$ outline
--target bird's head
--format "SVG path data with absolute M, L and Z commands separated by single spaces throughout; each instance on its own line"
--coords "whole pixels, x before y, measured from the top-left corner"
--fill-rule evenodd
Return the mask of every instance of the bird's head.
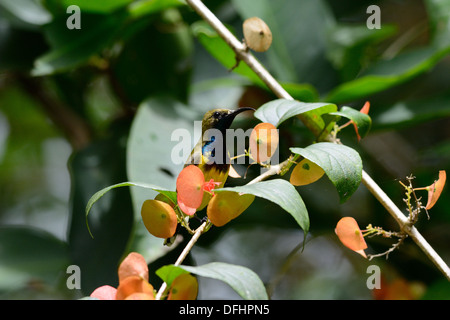
M 245 108 L 240 108 L 236 110 L 222 109 L 214 109 L 207 112 L 205 114 L 202 121 L 202 133 L 209 129 L 215 128 L 223 132 L 230 127 L 234 119 L 239 113 L 250 110 L 255 110 L 249 107 L 243 107 Z

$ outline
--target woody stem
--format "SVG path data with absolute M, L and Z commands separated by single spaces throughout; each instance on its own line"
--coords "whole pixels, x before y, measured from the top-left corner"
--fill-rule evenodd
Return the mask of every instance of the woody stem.
M 199 0 L 186 0 L 187 4 L 195 10 L 204 20 L 210 24 L 219 35 L 235 53 L 238 59 L 246 63 L 259 77 L 278 97 L 290 100 L 295 100 L 259 62 L 246 48 L 246 46 L 234 36 L 216 16 Z M 450 269 L 448 266 L 417 230 L 414 226 L 411 226 L 409 220 L 385 193 L 364 170 L 362 173 L 362 182 L 398 223 L 401 229 L 405 231 L 444 275 L 450 281 Z M 262 180 L 269 175 L 267 172 L 249 183 L 253 183 Z M 314 133 L 318 135 L 319 133 L 315 132 L 314 128 L 308 128 Z M 325 140 L 330 140 L 330 137 L 326 137 Z M 274 167 L 272 173 L 278 168 Z

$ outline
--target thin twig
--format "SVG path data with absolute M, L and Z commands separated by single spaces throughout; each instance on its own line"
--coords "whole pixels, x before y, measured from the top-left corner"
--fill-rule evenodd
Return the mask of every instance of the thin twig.
M 205 21 L 209 23 L 222 38 L 234 51 L 237 57 L 248 65 L 259 77 L 278 97 L 290 100 L 294 100 L 291 96 L 254 57 L 251 53 L 246 51 L 244 44 L 237 39 L 210 10 L 199 0 L 185 0 Z M 415 227 L 410 225 L 409 220 L 367 173 L 362 171 L 362 182 L 375 197 L 386 209 L 397 222 L 402 230 L 406 232 L 422 250 L 427 256 L 446 277 L 450 281 L 450 269 L 448 266 L 417 230 Z
M 187 256 L 190 251 L 201 235 L 207 226 L 208 222 L 204 222 L 197 228 L 194 234 L 189 242 L 183 250 L 182 252 L 176 261 L 174 265 L 177 266 L 181 265 L 181 264 Z M 156 300 L 160 300 L 167 288 L 167 284 L 165 281 L 160 288 L 155 298 Z

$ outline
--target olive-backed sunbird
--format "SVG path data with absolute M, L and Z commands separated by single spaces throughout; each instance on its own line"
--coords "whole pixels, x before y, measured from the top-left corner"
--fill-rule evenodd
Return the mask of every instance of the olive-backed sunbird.
M 202 134 L 198 142 L 193 149 L 185 163 L 184 167 L 191 165 L 196 165 L 203 171 L 205 182 L 209 182 L 212 178 L 216 182 L 220 182 L 218 187 L 222 187 L 227 179 L 230 168 L 230 159 L 226 147 L 226 130 L 229 129 L 234 119 L 239 113 L 255 109 L 248 107 L 244 107 L 236 110 L 222 109 L 214 109 L 206 112 L 202 120 Z M 208 203 L 211 197 L 209 193 L 204 193 L 202 204 L 197 210 L 203 209 Z M 177 233 L 174 236 L 165 240 L 164 244 L 170 246 L 175 240 Z
M 192 164 L 198 166 L 202 171 L 205 177 L 205 181 L 208 182 L 212 179 L 216 182 L 221 182 L 218 187 L 222 187 L 227 179 L 230 168 L 230 160 L 228 152 L 226 148 L 226 130 L 229 129 L 234 119 L 239 113 L 255 109 L 248 107 L 244 107 L 236 110 L 222 109 L 214 109 L 206 112 L 202 120 L 202 135 L 192 151 L 185 164 L 185 167 Z M 199 209 L 203 208 L 206 203 L 204 203 Z

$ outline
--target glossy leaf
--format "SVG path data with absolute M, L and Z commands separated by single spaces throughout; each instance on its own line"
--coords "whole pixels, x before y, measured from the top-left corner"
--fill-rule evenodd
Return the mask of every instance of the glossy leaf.
M 264 181 L 248 185 L 233 187 L 229 187 L 215 190 L 215 194 L 224 191 L 231 191 L 250 194 L 266 199 L 275 203 L 292 215 L 292 216 L 298 224 L 306 233 L 309 229 L 309 218 L 307 210 L 302 199 L 294 187 L 287 181 L 280 179 L 273 179 L 275 180 Z
M 272 124 L 277 127 L 286 120 L 295 116 L 299 116 L 300 118 L 311 131 L 317 136 L 323 134 L 326 124 L 321 117 L 324 114 L 337 111 L 336 105 L 328 103 L 305 103 L 293 100 L 281 99 L 276 99 L 265 104 L 256 110 L 254 116 L 263 122 L 267 122 Z
M 236 291 L 243 299 L 250 300 L 267 300 L 268 298 L 264 285 L 258 276 L 250 269 L 240 266 L 218 262 L 214 262 L 199 266 L 188 266 L 182 265 L 178 266 L 170 265 L 158 269 L 157 274 L 166 282 L 171 283 L 170 279 L 174 280 L 181 274 L 188 272 L 200 276 L 219 280 L 224 282 Z
M 338 111 L 329 114 L 344 117 L 350 120 L 350 122 L 354 124 L 355 130 L 359 141 L 360 139 L 365 137 L 370 130 L 372 124 L 372 120 L 368 114 L 354 109 L 350 107 L 344 106 Z M 367 102 L 366 105 L 367 107 Z
M 102 197 L 108 192 L 113 189 L 121 187 L 126 187 L 135 186 L 153 190 L 161 193 L 171 195 L 172 193 L 159 187 L 158 186 L 144 183 L 128 182 L 122 182 L 124 183 L 120 183 L 109 186 L 98 191 L 90 198 L 87 204 L 85 211 L 86 219 L 86 223 L 88 230 L 91 235 L 92 238 L 93 236 L 89 228 L 88 221 L 88 215 L 91 210 L 92 206 Z
M 324 170 L 328 177 L 335 186 L 339 195 L 341 203 L 342 203 L 349 199 L 359 186 L 362 178 L 362 161 L 358 153 L 353 149 L 349 147 L 332 143 L 324 142 L 311 145 L 305 148 L 290 148 L 291 152 L 298 154 L 320 166 Z

